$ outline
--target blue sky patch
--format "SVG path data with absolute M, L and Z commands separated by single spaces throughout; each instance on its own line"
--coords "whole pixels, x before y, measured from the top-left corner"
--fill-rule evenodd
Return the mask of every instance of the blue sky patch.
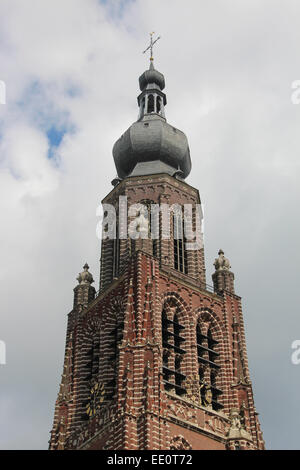
M 136 0 L 99 0 L 100 4 L 102 4 L 106 8 L 108 12 L 110 17 L 114 19 L 121 19 L 127 7 L 136 2 Z
M 31 122 L 47 136 L 49 144 L 48 158 L 55 158 L 56 150 L 61 143 L 65 134 L 75 132 L 75 127 L 72 122 L 68 111 L 57 107 L 53 101 L 53 88 L 55 92 L 55 84 L 51 83 L 43 83 L 39 81 L 32 81 L 25 91 L 22 98 L 17 104 L 24 114 L 28 117 Z M 69 84 L 63 92 L 73 98 L 80 95 L 81 91 L 80 88 L 73 84 Z
M 47 136 L 50 144 L 51 146 L 58 147 L 60 144 L 66 132 L 66 129 L 58 129 L 54 126 L 52 126 L 47 132 Z
M 54 126 L 53 126 L 49 128 L 47 132 L 46 132 L 49 143 L 48 156 L 49 159 L 52 159 L 54 157 L 55 151 L 59 146 L 63 138 L 67 131 L 67 129 L 65 128 L 58 128 Z
M 59 127 L 60 126 L 53 125 L 50 127 L 47 128 L 49 129 L 43 129 L 46 133 L 48 140 L 49 143 L 48 156 L 49 159 L 56 158 L 55 152 L 60 145 L 63 139 L 66 134 L 71 134 L 75 132 L 75 127 L 73 126 L 68 125 Z

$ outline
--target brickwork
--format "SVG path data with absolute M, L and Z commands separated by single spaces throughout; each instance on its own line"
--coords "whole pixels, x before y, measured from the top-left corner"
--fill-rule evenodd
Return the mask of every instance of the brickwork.
M 100 292 L 96 295 L 91 285 L 81 283 L 74 290 L 74 307 L 68 318 L 65 355 L 62 379 L 56 404 L 53 427 L 51 432 L 50 449 L 109 449 L 113 450 L 166 449 L 264 449 L 264 443 L 255 407 L 248 366 L 241 300 L 234 292 L 234 274 L 227 269 L 213 275 L 214 292 L 207 290 L 206 283 L 203 248 L 187 253 L 188 269 L 186 274 L 174 268 L 173 239 L 164 240 L 162 235 L 163 227 L 160 219 L 159 241 L 121 239 L 117 251 L 114 247 L 114 240 L 102 241 Z M 200 204 L 199 191 L 168 175 L 162 175 L 128 178 L 115 187 L 103 202 L 118 205 L 118 196 L 128 196 L 128 205 L 140 202 L 179 204 Z M 195 228 L 194 216 L 188 222 Z M 93 396 L 95 383 L 98 395 Z M 113 259 L 117 252 L 118 260 Z
M 111 204 L 115 207 L 118 215 L 119 197 L 127 196 L 128 206 L 136 204 L 148 202 L 159 205 L 166 204 L 171 206 L 176 204 L 182 207 L 186 204 L 190 204 L 196 207 L 196 204 L 200 204 L 200 197 L 198 191 L 185 183 L 167 175 L 153 175 L 128 178 L 120 183 L 103 201 L 102 203 Z M 153 240 L 142 240 L 134 241 L 129 238 L 120 241 L 120 251 L 119 274 L 126 270 L 128 261 L 135 249 L 141 249 L 146 252 L 151 253 L 159 260 L 161 266 L 167 269 L 174 269 L 174 263 L 173 246 L 169 239 L 164 239 L 162 235 L 167 235 L 166 228 L 162 228 L 162 216 L 160 212 L 159 222 L 160 228 L 160 237 L 155 243 L 155 254 L 153 247 L 154 245 Z M 202 246 L 199 250 L 191 250 L 187 253 L 188 261 L 188 279 L 198 285 L 206 283 L 204 256 L 204 250 Z M 108 239 L 102 241 L 102 246 L 100 288 L 102 289 L 109 285 L 113 279 L 113 241 Z M 194 211 L 190 225 L 192 230 L 196 232 L 196 216 Z M 170 229 L 171 241 L 173 237 L 173 229 L 172 222 L 170 222 Z M 123 218 L 121 218 L 121 222 L 119 230 L 123 231 Z M 132 218 L 128 217 L 127 225 L 129 226 Z

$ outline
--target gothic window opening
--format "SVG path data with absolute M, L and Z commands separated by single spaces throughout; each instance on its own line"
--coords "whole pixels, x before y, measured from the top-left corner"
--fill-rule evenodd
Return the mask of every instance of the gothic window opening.
M 183 387 L 183 383 L 186 377 L 182 372 L 182 365 L 186 351 L 184 349 L 185 338 L 183 336 L 184 326 L 179 323 L 178 315 L 174 313 L 173 320 L 169 320 L 165 309 L 163 309 L 162 316 L 162 333 L 163 355 L 163 378 L 165 389 L 168 391 L 175 391 L 176 394 L 183 395 L 186 393 L 186 389 Z
M 119 353 L 119 346 L 123 338 L 124 322 L 123 320 L 116 320 L 115 325 L 109 333 L 109 338 L 111 341 L 109 344 L 109 355 L 108 359 L 112 369 L 114 370 L 115 374 L 117 373 L 117 361 Z M 113 399 L 115 392 L 116 388 L 116 374 L 114 376 L 107 384 L 107 391 L 106 398 L 110 400 Z
M 152 211 L 152 206 L 154 206 L 154 201 L 146 199 L 141 201 L 141 204 L 146 207 L 147 211 L 145 214 L 147 218 L 148 222 L 148 236 L 152 241 L 152 248 L 153 256 L 158 257 L 159 255 L 159 213 L 157 217 L 154 211 Z
M 219 354 L 216 350 L 216 346 L 220 343 L 214 339 L 210 327 L 205 336 L 201 331 L 200 325 L 198 322 L 196 331 L 197 341 L 197 352 L 198 358 L 199 378 L 201 397 L 201 401 L 204 406 L 211 405 L 213 410 L 217 411 L 223 408 L 223 404 L 219 403 L 219 398 L 222 392 L 217 386 L 217 378 L 220 368 L 218 361 Z
M 99 338 L 93 338 L 89 348 L 86 354 L 86 362 L 84 365 L 84 374 L 83 379 L 85 383 L 88 394 L 90 394 L 91 389 L 98 380 L 99 368 L 99 361 L 100 347 Z M 83 403 L 83 407 L 85 408 L 90 398 L 87 398 Z M 85 412 L 82 417 L 85 420 L 89 419 L 89 417 Z
M 85 380 L 92 381 L 97 378 L 97 377 L 99 370 L 99 346 L 100 348 L 99 341 L 98 341 L 94 339 L 90 348 L 87 353 L 87 355 L 88 359 L 86 364 L 85 367 L 87 374 L 85 377 Z
M 187 251 L 185 245 L 186 240 L 184 234 L 185 233 L 184 228 L 184 222 L 181 211 L 174 214 L 173 219 L 174 241 L 174 268 L 179 271 L 185 274 L 189 273 L 188 272 Z
M 153 113 L 155 112 L 154 105 L 154 97 L 151 93 L 148 97 L 148 113 Z

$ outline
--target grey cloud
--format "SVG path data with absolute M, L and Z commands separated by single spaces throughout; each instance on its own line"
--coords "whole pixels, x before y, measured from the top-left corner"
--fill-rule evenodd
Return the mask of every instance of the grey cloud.
M 7 84 L 7 105 L 0 107 L 0 160 L 1 216 L 0 247 L 1 312 L 0 337 L 7 345 L 7 366 L 1 366 L 1 415 L 0 444 L 2 448 L 46 448 L 62 369 L 67 314 L 71 307 L 75 278 L 85 261 L 89 262 L 90 270 L 98 281 L 100 244 L 96 236 L 96 206 L 111 188 L 110 182 L 115 173 L 111 151 L 114 142 L 137 117 L 138 77 L 148 64 L 141 52 L 148 40 L 148 31 L 154 30 L 162 36 L 155 54 L 155 65 L 165 74 L 168 103 L 166 111 L 168 121 L 184 131 L 189 138 L 193 168 L 188 182 L 199 189 L 205 208 L 205 243 L 208 283 L 216 253 L 221 246 L 229 258 L 236 276 L 236 291 L 243 297 L 249 360 L 257 407 L 268 449 L 300 448 L 298 431 L 300 367 L 290 364 L 291 342 L 300 337 L 298 300 L 299 232 L 299 133 L 300 105 L 291 105 L 291 83 L 300 77 L 300 57 L 298 51 L 300 40 L 300 6 L 294 1 L 210 1 L 148 0 L 128 2 L 121 15 L 108 15 L 104 6 L 93 0 L 30 2 L 7 0 L 0 4 L 0 25 L 3 53 L 1 77 Z M 76 132 L 68 132 L 57 150 L 58 169 L 47 158 L 47 139 L 28 106 L 20 107 L 18 102 L 34 79 L 47 86 L 47 101 L 62 113 L 68 113 Z M 67 83 L 75 83 L 80 92 L 74 95 L 65 92 Z

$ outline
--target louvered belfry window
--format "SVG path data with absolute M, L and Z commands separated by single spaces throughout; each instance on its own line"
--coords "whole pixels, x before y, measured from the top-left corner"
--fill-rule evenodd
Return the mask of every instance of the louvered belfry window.
M 168 319 L 167 314 L 165 309 L 162 310 L 162 335 L 163 357 L 163 378 L 165 389 L 168 391 L 173 391 L 179 395 L 184 395 L 187 390 L 183 387 L 183 383 L 186 377 L 182 372 L 182 365 L 184 360 L 184 356 L 186 352 L 184 348 L 185 339 L 183 335 L 184 330 L 184 326 L 180 324 L 177 313 L 175 313 L 172 320 Z
M 153 113 L 155 111 L 154 104 L 154 97 L 151 93 L 148 97 L 148 108 L 147 112 L 149 113 Z
M 123 339 L 124 321 L 122 320 L 118 320 L 116 316 L 116 321 L 114 326 L 109 333 L 109 339 L 111 340 L 109 343 L 109 348 L 110 354 L 108 359 L 110 364 L 117 374 L 117 363 L 119 350 L 118 347 Z M 115 393 L 116 387 L 116 374 L 107 384 L 107 398 L 112 400 Z
M 99 338 L 94 337 L 91 342 L 89 348 L 86 353 L 86 360 L 83 366 L 83 379 L 88 391 L 91 387 L 98 379 L 99 367 L 99 355 L 100 347 Z M 82 416 L 82 420 L 88 420 L 88 415 L 84 412 Z M 88 402 L 88 400 L 84 400 L 83 405 L 84 409 Z
M 213 409 L 217 411 L 223 408 L 223 405 L 219 402 L 219 398 L 222 392 L 216 385 L 216 380 L 221 366 L 218 363 L 219 354 L 216 350 L 218 343 L 213 337 L 210 327 L 207 331 L 206 335 L 202 334 L 199 322 L 197 325 L 197 349 L 199 373 L 199 377 L 201 396 L 202 403 L 205 407 L 206 403 L 207 391 L 211 390 L 211 404 Z

